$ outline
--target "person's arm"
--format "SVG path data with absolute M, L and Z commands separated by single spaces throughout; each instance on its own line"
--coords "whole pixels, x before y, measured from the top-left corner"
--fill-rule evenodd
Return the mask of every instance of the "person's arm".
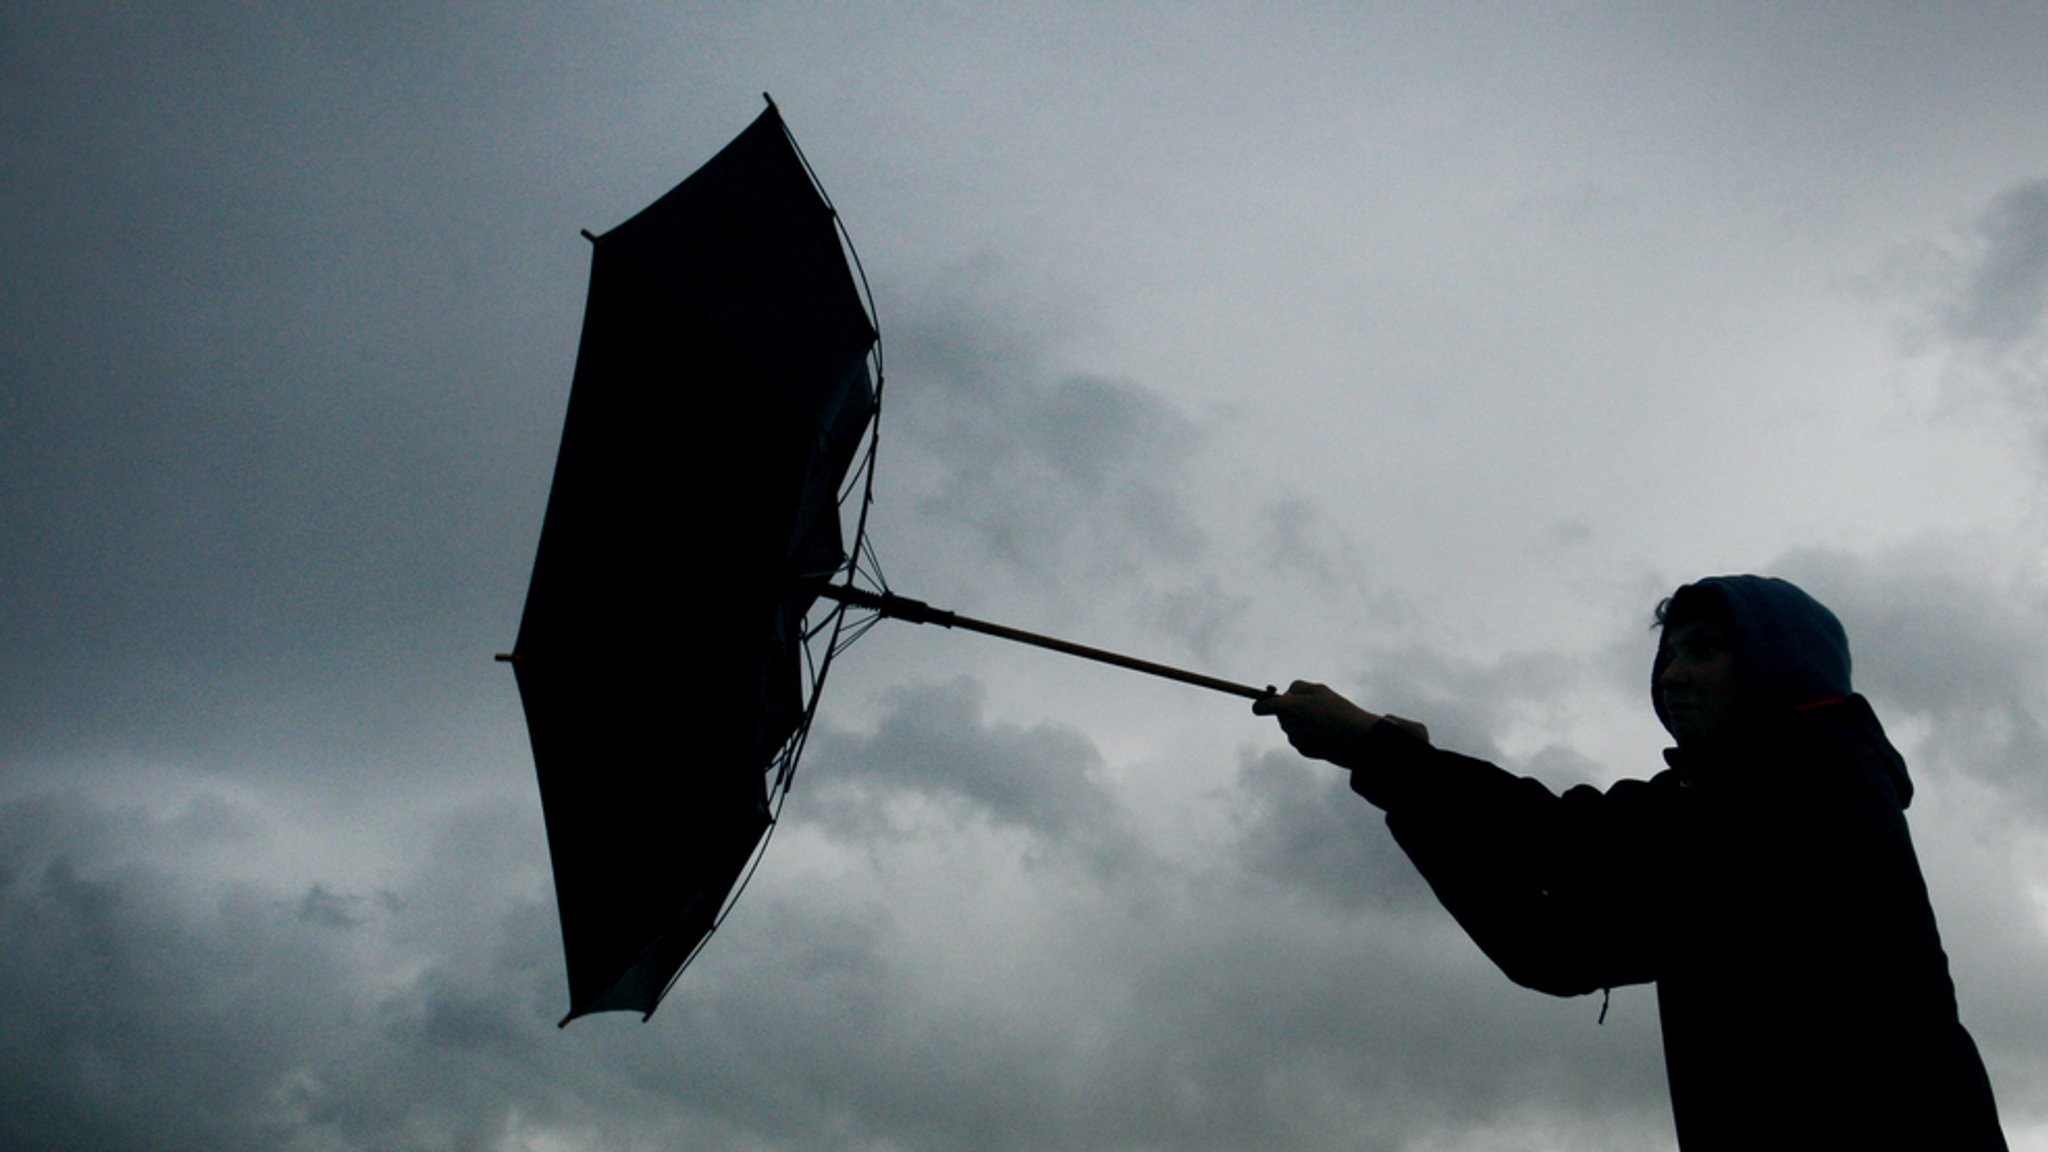
M 1669 853 L 1674 849 L 1661 786 L 1626 780 L 1606 791 L 1580 785 L 1559 796 L 1537 780 L 1513 775 L 1485 762 L 1432 748 L 1425 774 L 1395 799 L 1386 816 L 1389 829 L 1442 903 L 1486 955 L 1515 983 L 1553 995 L 1569 996 L 1656 979 L 1660 972 L 1669 892 L 1659 887 L 1670 874 Z
M 1295 680 L 1286 693 L 1263 697 L 1253 703 L 1254 714 L 1275 716 L 1292 746 L 1304 756 L 1327 761 L 1351 771 L 1354 790 L 1383 809 L 1388 808 L 1408 778 L 1422 767 L 1415 745 L 1427 750 L 1428 729 L 1419 722 L 1369 712 L 1322 684 Z
M 1562 997 L 1655 978 L 1656 911 L 1635 892 L 1650 877 L 1661 875 L 1656 795 L 1642 782 L 1628 782 L 1605 794 L 1582 786 L 1560 797 L 1535 780 L 1512 775 L 1491 764 L 1432 747 L 1421 724 L 1369 712 L 1322 685 L 1297 681 L 1287 692 L 1255 702 L 1255 713 L 1275 716 L 1298 752 L 1350 769 L 1352 790 L 1388 812 L 1388 826 L 1442 902 L 1486 954 L 1516 983 Z

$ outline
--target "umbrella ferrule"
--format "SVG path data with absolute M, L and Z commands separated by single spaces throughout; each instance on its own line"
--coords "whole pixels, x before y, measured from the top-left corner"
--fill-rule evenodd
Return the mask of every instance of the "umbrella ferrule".
M 953 611 L 931 607 L 926 602 L 885 592 L 880 595 L 882 615 L 922 624 L 932 624 L 948 628 L 954 627 L 956 615 Z
M 873 592 L 850 585 L 828 586 L 820 593 L 823 597 L 836 600 L 851 607 L 879 612 L 882 616 L 919 624 L 932 624 L 949 628 L 954 626 L 956 615 L 953 611 L 933 607 L 923 601 L 887 592 Z

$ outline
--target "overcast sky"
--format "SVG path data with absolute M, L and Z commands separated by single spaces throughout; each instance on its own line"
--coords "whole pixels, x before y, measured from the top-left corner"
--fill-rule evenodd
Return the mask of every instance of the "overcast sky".
M 1868 693 L 1919 781 L 1911 818 L 1961 997 L 2017 1149 L 2048 1141 L 2048 13 L 2037 4 L 1059 5 L 602 5 L 62 4 L 18 0 L 0 14 L 0 1026 L 0 1145 L 16 1150 L 1363 1149 L 1417 1152 L 1670 1147 L 1653 991 L 1563 1002 L 1511 986 L 1458 931 L 1338 772 L 1299 760 L 1241 701 L 936 630 L 884 624 L 842 659 L 773 847 L 743 902 L 650 1024 L 622 1014 L 553 1027 L 568 1002 L 537 792 L 506 650 L 518 622 L 576 352 L 593 231 L 610 229 L 695 169 L 775 99 L 860 244 L 891 375 L 873 538 L 898 592 L 1255 683 L 1317 678 L 1558 787 L 1654 772 L 1664 740 L 1647 705 L 1651 606 L 1688 578 L 1752 570 L 1797 580 L 1844 617 Z

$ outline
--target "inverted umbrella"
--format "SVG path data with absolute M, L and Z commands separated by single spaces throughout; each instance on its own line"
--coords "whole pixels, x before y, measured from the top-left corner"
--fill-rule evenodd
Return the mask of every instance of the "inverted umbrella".
M 773 106 L 696 173 L 628 221 L 593 240 L 594 256 L 584 326 L 560 448 L 523 616 L 510 660 L 528 721 L 557 892 L 570 990 L 568 1019 L 609 1009 L 652 1013 L 676 975 L 714 929 L 773 821 L 773 804 L 786 791 L 832 656 L 880 616 L 967 628 L 1253 698 L 1265 691 L 962 616 L 893 594 L 848 558 L 862 554 L 865 495 L 850 550 L 840 528 L 842 490 L 850 470 L 872 482 L 873 422 L 882 390 L 876 332 L 841 247 L 842 230 Z

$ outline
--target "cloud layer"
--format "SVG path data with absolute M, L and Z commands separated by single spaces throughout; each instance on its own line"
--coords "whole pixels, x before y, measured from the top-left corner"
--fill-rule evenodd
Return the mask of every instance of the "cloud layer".
M 2039 975 L 2048 886 L 2048 583 L 2041 553 L 2048 35 L 2036 12 L 1583 7 L 1561 14 L 1243 10 L 1207 3 L 1154 12 L 586 5 L 365 13 L 196 2 L 173 14 L 27 2 L 0 25 L 0 849 L 0 1146 L 23 1149 L 652 1149 L 1637 1148 L 1669 1145 L 1653 992 L 1556 1002 L 1508 985 L 1447 919 L 1366 805 L 1234 700 L 929 630 L 880 627 L 842 660 L 772 846 L 744 899 L 651 1023 L 604 1017 L 556 1029 L 566 996 L 542 823 L 513 683 L 490 659 L 515 630 L 574 359 L 588 244 L 708 157 L 774 92 L 868 260 L 890 362 L 874 538 L 893 584 L 938 604 L 1262 682 L 1316 677 L 1559 787 L 1655 770 L 1662 738 L 1644 700 L 1655 600 L 1705 572 L 1769 570 L 1804 583 L 1845 618 L 1871 695 L 1921 783 L 1911 816 L 1969 1023 L 1985 1050 L 2017 1148 L 2048 1149 L 2048 987 Z

